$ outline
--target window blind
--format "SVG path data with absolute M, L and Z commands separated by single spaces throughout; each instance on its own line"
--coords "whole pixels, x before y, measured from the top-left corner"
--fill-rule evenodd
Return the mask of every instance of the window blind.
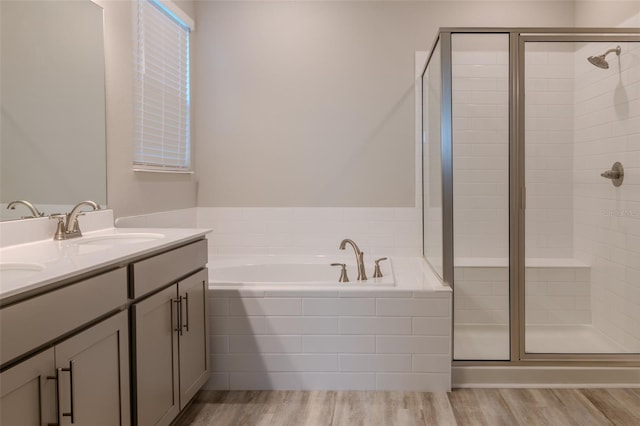
M 134 170 L 179 171 L 190 171 L 190 96 L 189 43 L 190 27 L 173 12 L 157 0 L 137 0 L 137 39 L 135 57 L 134 100 L 135 126 Z

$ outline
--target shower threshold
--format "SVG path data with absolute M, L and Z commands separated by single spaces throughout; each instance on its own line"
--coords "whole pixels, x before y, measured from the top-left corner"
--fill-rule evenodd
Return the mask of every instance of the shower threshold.
M 615 353 L 626 353 L 630 352 L 596 328 L 587 324 L 576 324 L 574 325 L 530 325 L 526 327 L 525 338 L 525 348 L 528 353 L 565 353 L 588 354 Z M 483 324 L 455 324 L 454 329 L 454 360 L 509 360 L 509 327 L 505 325 Z

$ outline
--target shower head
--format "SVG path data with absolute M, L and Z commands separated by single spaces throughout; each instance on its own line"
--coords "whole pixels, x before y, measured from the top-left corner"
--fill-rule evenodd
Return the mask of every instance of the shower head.
M 600 68 L 607 69 L 609 68 L 609 63 L 604 58 L 610 53 L 615 52 L 618 57 L 621 51 L 620 45 L 615 48 L 610 49 L 603 54 L 598 56 L 591 56 L 587 59 L 590 63 Z

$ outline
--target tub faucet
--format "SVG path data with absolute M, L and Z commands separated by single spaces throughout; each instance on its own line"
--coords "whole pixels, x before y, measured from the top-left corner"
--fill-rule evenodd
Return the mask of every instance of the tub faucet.
M 12 201 L 7 205 L 7 209 L 9 209 L 14 210 L 16 205 L 21 204 L 27 207 L 31 212 L 33 217 L 35 218 L 44 216 L 44 213 L 40 212 L 33 204 L 28 201 L 24 200 L 14 200 L 16 201 Z
M 350 244 L 354 250 L 356 258 L 357 268 L 358 272 L 357 279 L 359 281 L 363 281 L 367 280 L 363 257 L 364 253 L 360 251 L 357 245 L 353 240 L 349 239 L 345 239 L 340 243 L 339 250 L 345 250 L 346 244 Z
M 58 226 L 54 238 L 56 240 L 64 240 L 72 238 L 81 237 L 82 235 L 78 222 L 77 217 L 82 214 L 79 209 L 86 205 L 92 207 L 93 210 L 99 210 L 100 206 L 93 201 L 87 200 L 89 201 L 83 201 L 74 206 L 70 213 L 65 214 L 51 215 L 50 219 L 58 219 Z M 64 221 L 66 217 L 66 224 Z

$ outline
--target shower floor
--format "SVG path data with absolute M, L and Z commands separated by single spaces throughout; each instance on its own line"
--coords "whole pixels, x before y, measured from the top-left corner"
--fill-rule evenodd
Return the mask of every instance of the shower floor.
M 525 346 L 527 352 L 532 353 L 622 353 L 629 352 L 591 325 L 531 325 L 526 327 Z M 509 360 L 509 326 L 497 325 L 455 324 L 454 329 L 454 360 Z

